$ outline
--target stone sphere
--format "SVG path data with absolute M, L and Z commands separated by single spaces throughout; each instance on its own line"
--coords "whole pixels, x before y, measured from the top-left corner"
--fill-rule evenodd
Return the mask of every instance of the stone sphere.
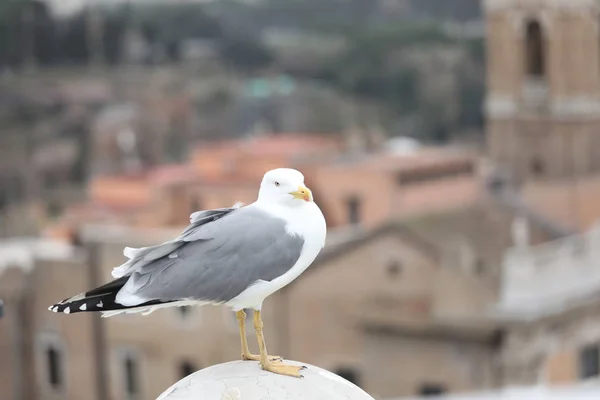
M 258 362 L 240 360 L 207 367 L 192 374 L 176 383 L 160 395 L 157 400 L 297 400 L 375 400 L 371 396 L 357 386 L 333 373 L 309 364 L 286 360 L 283 363 L 295 365 L 304 365 L 308 368 L 301 372 L 304 378 L 289 377 L 268 372 L 261 369 Z

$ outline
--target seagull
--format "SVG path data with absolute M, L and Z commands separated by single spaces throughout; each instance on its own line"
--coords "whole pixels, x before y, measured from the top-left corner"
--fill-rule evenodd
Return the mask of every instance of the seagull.
M 48 308 L 55 313 L 100 312 L 104 318 L 124 313 L 140 312 L 146 315 L 160 308 L 184 306 L 223 305 L 231 308 L 236 314 L 241 338 L 242 360 L 258 361 L 262 369 L 278 374 L 302 378 L 300 371 L 306 367 L 283 364 L 281 357 L 268 355 L 264 337 L 261 310 L 263 302 L 268 296 L 292 282 L 311 265 L 325 244 L 326 234 L 326 223 L 322 212 L 314 201 L 312 191 L 305 186 L 303 174 L 294 169 L 280 168 L 267 172 L 262 179 L 257 199 L 254 203 L 244 206 L 237 204 L 232 207 L 195 212 L 190 217 L 190 223 L 176 239 L 152 247 L 123 249 L 128 261 L 112 270 L 112 276 L 116 279 L 104 285 L 64 300 Z M 253 323 L 256 333 L 260 354 L 251 354 L 248 347 L 245 326 L 246 316 L 245 309 L 254 309 Z

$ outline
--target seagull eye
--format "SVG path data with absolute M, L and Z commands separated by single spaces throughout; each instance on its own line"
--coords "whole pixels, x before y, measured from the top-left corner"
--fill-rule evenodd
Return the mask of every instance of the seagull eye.
M 279 187 L 280 185 L 281 184 L 277 181 L 274 182 L 274 183 L 276 187 Z

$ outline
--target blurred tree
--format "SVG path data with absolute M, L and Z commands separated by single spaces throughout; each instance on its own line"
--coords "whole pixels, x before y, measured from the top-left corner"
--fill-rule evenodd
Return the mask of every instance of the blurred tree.
M 482 40 L 461 41 L 448 35 L 440 24 L 419 24 L 388 25 L 381 24 L 365 28 L 358 27 L 347 32 L 348 46 L 346 52 L 329 60 L 313 77 L 321 79 L 350 94 L 378 102 L 387 107 L 398 117 L 416 115 L 420 121 L 418 130 L 422 140 L 447 141 L 453 133 L 464 128 L 481 128 L 483 119 L 481 105 L 483 100 L 484 84 L 483 77 L 484 61 Z M 458 116 L 450 118 L 444 112 L 443 102 L 436 98 L 426 102 L 420 98 L 420 86 L 423 79 L 428 79 L 427 72 L 419 70 L 419 64 L 431 59 L 419 55 L 455 48 L 458 55 L 463 48 L 461 67 L 455 74 L 458 87 Z
M 132 18 L 133 20 L 132 10 L 130 5 L 121 6 L 116 12 L 108 12 L 104 14 L 103 42 L 104 58 L 110 64 L 117 64 L 121 62 L 122 58 L 126 31 L 127 31 L 129 25 L 133 23 Z
M 31 5 L 33 12 L 33 28 L 34 56 L 38 63 L 44 65 L 53 64 L 57 59 L 56 44 L 56 24 L 50 13 L 46 4 L 41 1 L 31 1 Z
M 5 65 L 18 66 L 24 62 L 48 64 L 54 59 L 54 50 L 53 33 L 54 25 L 46 4 L 40 0 L 0 0 L 0 66 Z
M 85 14 L 79 13 L 62 22 L 61 31 L 58 38 L 59 47 L 61 50 L 60 58 L 63 63 L 78 64 L 86 64 L 89 59 L 89 53 L 87 39 L 87 20 Z

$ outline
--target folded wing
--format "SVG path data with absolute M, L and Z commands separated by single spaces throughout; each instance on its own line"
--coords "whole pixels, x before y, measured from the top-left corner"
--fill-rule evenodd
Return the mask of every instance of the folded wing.
M 288 234 L 283 220 L 251 207 L 245 207 L 223 214 L 207 214 L 203 217 L 198 214 L 196 227 L 189 226 L 177 240 L 152 248 L 140 249 L 130 261 L 129 271 L 131 275 L 127 282 L 117 295 L 116 301 L 122 305 L 131 306 L 154 300 L 166 301 L 170 300 L 189 299 L 214 303 L 222 303 L 233 299 L 257 280 L 270 281 L 282 275 L 294 266 L 300 256 L 304 242 L 303 238 Z M 216 217 L 214 220 L 204 221 Z
M 241 204 L 237 204 L 233 207 L 201 211 L 191 214 L 190 219 L 190 225 L 176 239 L 158 245 L 141 248 L 134 248 L 126 247 L 123 254 L 130 259 L 120 266 L 113 269 L 112 274 L 113 278 L 119 278 L 130 274 L 147 264 L 164 257 L 183 245 L 187 241 L 196 240 L 195 237 L 201 237 L 201 227 L 211 223 L 240 208 Z

